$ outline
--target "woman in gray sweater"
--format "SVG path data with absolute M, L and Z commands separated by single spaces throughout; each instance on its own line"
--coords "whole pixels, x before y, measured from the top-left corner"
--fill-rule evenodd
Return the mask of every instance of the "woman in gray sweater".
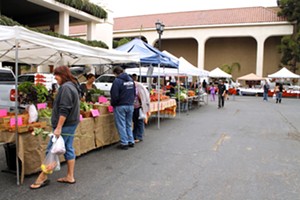
M 73 146 L 73 141 L 76 128 L 79 123 L 80 109 L 80 91 L 79 86 L 76 79 L 72 75 L 68 67 L 66 66 L 61 66 L 54 69 L 55 78 L 60 86 L 57 94 L 53 104 L 53 108 L 51 120 L 53 131 L 54 137 L 62 136 L 65 142 L 66 152 L 64 156 L 67 162 L 67 174 L 64 178 L 60 178 L 56 181 L 63 183 L 71 184 L 75 183 L 74 173 L 75 161 L 75 152 Z M 32 189 L 36 189 L 40 188 L 49 184 L 49 180 L 47 178 L 47 174 L 42 171 L 34 183 L 29 187 Z M 51 149 L 52 145 L 51 138 L 47 148 L 47 153 Z

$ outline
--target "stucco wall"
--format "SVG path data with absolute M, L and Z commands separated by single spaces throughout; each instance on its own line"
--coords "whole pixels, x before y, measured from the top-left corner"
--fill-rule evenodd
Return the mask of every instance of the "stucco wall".
M 278 46 L 280 43 L 281 37 L 269 37 L 265 42 L 264 57 L 264 61 L 263 76 L 268 76 L 266 75 L 271 74 L 277 72 L 277 71 L 282 68 L 279 68 L 280 64 L 281 55 L 278 51 Z
M 242 66 L 239 72 L 237 68 L 233 69 L 232 74 L 233 78 L 235 79 L 240 76 L 256 72 L 256 43 L 255 38 L 245 37 L 243 38 L 212 38 L 207 41 L 205 47 L 205 69 L 210 71 L 217 67 L 220 67 L 225 64 L 232 65 L 232 63 L 238 62 Z
M 198 45 L 196 40 L 191 38 L 189 39 L 164 39 L 161 44 L 162 45 L 162 49 L 165 50 L 174 55 L 177 57 L 182 57 L 186 59 L 188 61 L 195 66 L 197 66 L 197 62 L 198 62 L 197 58 L 198 50 Z
M 238 37 L 236 38 L 211 38 L 206 41 L 205 46 L 205 65 L 204 69 L 210 71 L 225 64 L 231 65 L 232 63 L 236 62 L 240 63 L 241 67 L 240 71 L 236 68 L 232 71 L 233 79 L 251 73 L 256 73 L 256 65 L 257 43 L 255 39 L 251 37 Z M 188 38 L 186 39 L 162 39 L 162 49 L 167 51 L 178 57 L 182 56 L 183 57 L 195 66 L 197 66 L 197 58 L 198 44 L 196 40 L 192 38 Z M 274 73 L 279 70 L 281 54 L 278 51 L 278 46 L 280 43 L 281 37 L 270 37 L 265 41 L 264 48 L 264 52 L 263 75 L 265 77 L 269 74 Z

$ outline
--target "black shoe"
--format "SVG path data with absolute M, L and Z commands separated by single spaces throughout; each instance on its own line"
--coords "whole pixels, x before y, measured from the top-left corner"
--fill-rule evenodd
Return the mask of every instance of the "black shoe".
M 134 147 L 134 143 L 128 143 L 128 147 L 134 148 L 132 147 Z
M 124 145 L 120 144 L 116 147 L 119 149 L 126 150 L 128 150 L 128 145 Z

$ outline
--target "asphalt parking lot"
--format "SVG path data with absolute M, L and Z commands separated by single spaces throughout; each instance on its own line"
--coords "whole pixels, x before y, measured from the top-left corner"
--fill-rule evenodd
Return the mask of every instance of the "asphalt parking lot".
M 126 151 L 117 149 L 115 145 L 92 151 L 78 158 L 76 164 L 76 184 L 70 185 L 58 183 L 56 179 L 64 175 L 66 171 L 66 165 L 62 164 L 62 170 L 50 176 L 51 181 L 50 185 L 35 191 L 29 190 L 29 185 L 34 182 L 37 174 L 26 177 L 23 185 L 16 186 L 16 175 L 0 172 L 0 200 L 56 199 L 77 200 L 81 199 L 96 200 L 102 199 L 109 200 L 231 200 L 255 200 L 262 199 L 266 200 L 299 199 L 300 193 L 300 125 L 299 121 L 300 99 L 288 99 L 284 98 L 281 104 L 277 104 L 270 97 L 269 102 L 264 102 L 261 97 L 252 97 L 236 96 L 235 100 L 231 99 L 225 102 L 225 107 L 217 110 L 217 102 L 208 101 L 208 104 L 184 113 L 177 114 L 176 118 L 162 119 L 158 130 L 155 119 L 147 126 L 144 141 L 135 145 L 135 147 Z M 5 152 L 0 145 L 0 169 L 6 169 Z

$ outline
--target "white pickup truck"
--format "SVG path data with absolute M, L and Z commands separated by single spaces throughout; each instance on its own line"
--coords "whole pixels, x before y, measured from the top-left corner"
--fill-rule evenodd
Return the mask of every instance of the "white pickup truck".
M 15 102 L 14 98 L 15 90 L 15 76 L 12 70 L 4 68 L 0 68 L 0 109 L 5 109 L 9 111 L 14 110 L 15 108 Z M 54 78 L 53 74 L 36 73 L 34 74 L 24 74 L 19 76 L 18 78 L 18 82 L 21 83 L 27 81 L 29 82 L 40 83 L 44 84 L 48 90 L 52 89 L 52 84 L 56 84 L 56 80 Z
M 6 109 L 10 111 L 11 110 L 15 107 L 15 103 L 14 101 L 10 101 L 12 100 L 11 97 L 13 94 L 15 87 L 15 76 L 12 70 L 4 68 L 0 68 L 0 109 Z

